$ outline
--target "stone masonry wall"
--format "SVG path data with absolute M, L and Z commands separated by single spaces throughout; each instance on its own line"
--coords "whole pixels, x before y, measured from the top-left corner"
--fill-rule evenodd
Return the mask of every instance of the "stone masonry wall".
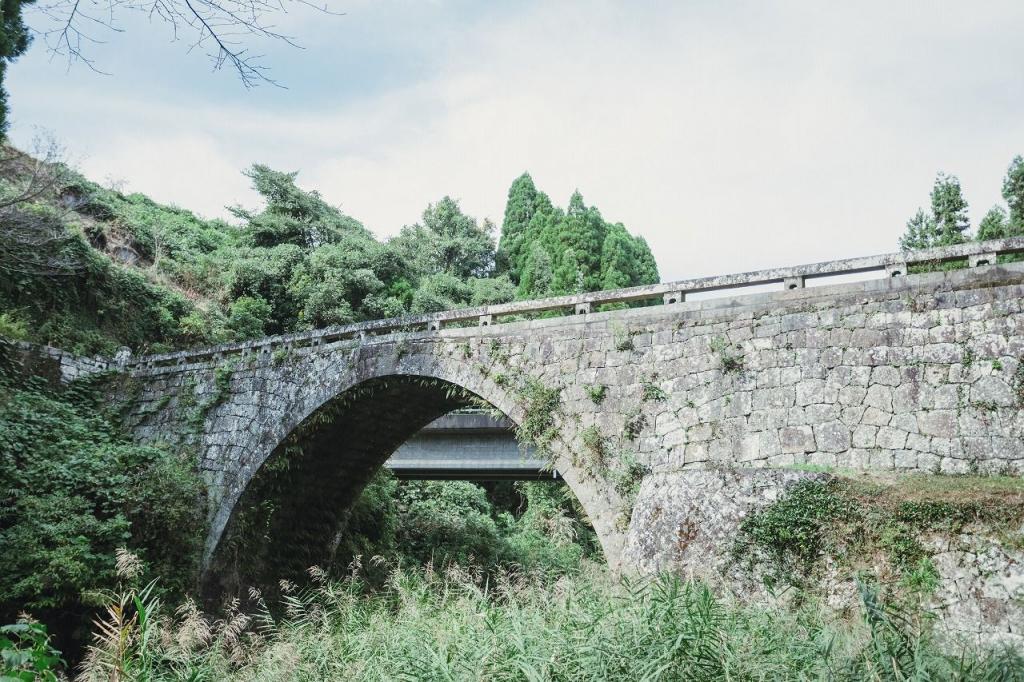
M 134 383 L 132 424 L 140 439 L 177 441 L 195 448 L 211 487 L 211 527 L 207 554 L 213 553 L 242 490 L 283 439 L 326 402 L 370 379 L 404 375 L 430 377 L 473 392 L 523 426 L 537 419 L 531 403 L 538 387 L 557 392 L 558 405 L 549 421 L 551 459 L 589 512 L 612 566 L 638 563 L 622 554 L 637 490 L 645 477 L 713 467 L 766 468 L 801 464 L 930 472 L 1024 472 L 1024 419 L 1021 409 L 1024 375 L 1024 264 L 1009 264 L 780 292 L 493 325 L 385 335 L 299 347 L 271 339 L 220 358 L 182 355 L 177 365 L 130 367 Z

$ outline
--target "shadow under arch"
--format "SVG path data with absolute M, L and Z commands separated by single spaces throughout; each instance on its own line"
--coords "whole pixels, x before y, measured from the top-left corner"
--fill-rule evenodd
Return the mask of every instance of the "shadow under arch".
M 362 380 L 340 382 L 332 396 L 308 410 L 304 417 L 297 415 L 295 423 L 279 425 L 286 435 L 268 446 L 269 454 L 253 453 L 253 474 L 235 484 L 241 489 L 236 498 L 222 502 L 226 519 L 221 531 L 211 531 L 214 542 L 200 580 L 201 593 L 208 601 L 225 595 L 239 595 L 246 587 L 274 585 L 280 578 L 295 579 L 303 577 L 310 566 L 330 566 L 334 561 L 350 510 L 369 481 L 392 453 L 430 422 L 458 408 L 485 405 L 497 409 L 519 426 L 524 411 L 514 394 L 477 373 L 468 377 L 441 378 L 429 367 L 422 373 L 382 372 Z M 607 546 L 586 497 L 580 495 L 579 478 L 570 463 L 560 457 L 558 468 L 562 478 L 590 518 L 603 548 Z
M 433 420 L 456 409 L 488 403 L 474 393 L 451 382 L 425 375 L 392 375 L 362 381 L 337 394 L 309 414 L 269 454 L 245 486 L 214 549 L 202 579 L 204 596 L 235 594 L 249 585 L 269 585 L 282 578 L 293 579 L 304 575 L 309 566 L 331 564 L 350 509 L 374 474 L 400 445 Z

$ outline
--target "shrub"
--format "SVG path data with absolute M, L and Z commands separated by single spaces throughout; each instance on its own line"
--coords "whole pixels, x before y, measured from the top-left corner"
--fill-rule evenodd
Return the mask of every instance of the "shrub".
M 5 566 L 0 575 L 0 615 L 9 623 L 17 612 L 25 608 L 61 626 L 64 635 L 84 618 L 89 594 L 109 587 L 113 576 L 115 547 L 126 544 L 136 548 L 149 565 L 165 577 L 165 589 L 178 592 L 191 584 L 202 533 L 201 484 L 190 461 L 164 448 L 134 444 L 113 426 L 96 390 L 84 384 L 62 394 L 50 393 L 33 384 L 21 387 L 0 376 L 4 396 L 0 401 L 0 490 L 4 490 L 0 512 L 0 546 L 4 547 Z

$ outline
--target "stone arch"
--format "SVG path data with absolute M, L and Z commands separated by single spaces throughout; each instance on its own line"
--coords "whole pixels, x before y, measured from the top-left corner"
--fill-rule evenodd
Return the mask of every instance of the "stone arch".
M 316 380 L 294 394 L 276 423 L 266 424 L 227 485 L 213 511 L 203 564 L 204 591 L 211 594 L 235 590 L 247 582 L 294 576 L 331 558 L 345 514 L 371 477 L 397 447 L 428 423 L 475 398 L 494 406 L 519 426 L 526 411 L 514 392 L 465 360 L 460 362 L 435 354 L 428 344 L 397 354 L 392 344 L 381 344 L 355 360 L 336 361 L 302 369 L 318 374 Z M 575 435 L 571 424 L 564 424 L 551 443 L 557 469 L 591 519 L 609 563 L 616 568 L 624 538 L 609 510 L 619 510 L 607 491 L 599 489 L 575 468 L 570 448 Z M 255 535 L 250 525 L 261 517 L 257 510 L 269 503 L 275 506 L 269 525 L 261 525 Z M 298 434 L 306 444 L 299 451 L 295 442 Z

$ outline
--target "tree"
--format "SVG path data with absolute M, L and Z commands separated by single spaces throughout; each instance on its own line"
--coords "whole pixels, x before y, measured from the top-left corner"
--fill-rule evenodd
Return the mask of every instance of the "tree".
M 620 222 L 610 226 L 602 250 L 601 288 L 607 290 L 656 283 L 659 279 L 656 263 L 643 237 L 632 237 Z
M 216 71 L 226 65 L 238 76 L 244 87 L 251 88 L 261 83 L 278 84 L 270 75 L 260 53 L 252 50 L 251 43 L 262 41 L 276 42 L 299 47 L 295 37 L 280 32 L 274 27 L 279 17 L 302 5 L 327 14 L 333 14 L 326 5 L 318 5 L 308 0 L 170 0 L 107 0 L 101 3 L 84 3 L 79 0 L 54 0 L 39 7 L 40 24 L 30 28 L 22 20 L 22 8 L 36 0 L 0 0 L 0 10 L 3 14 L 0 24 L 0 140 L 4 137 L 8 124 L 7 90 L 3 87 L 7 66 L 29 48 L 32 32 L 42 36 L 52 54 L 66 58 L 69 66 L 80 61 L 95 71 L 102 72 L 86 52 L 88 45 L 103 42 L 104 33 L 121 31 L 117 24 L 122 14 L 138 12 L 169 25 L 175 39 L 183 38 L 189 45 L 188 50 L 206 49 Z
M 967 237 L 966 233 L 970 228 L 967 212 L 968 205 L 963 196 L 959 180 L 954 176 L 948 176 L 941 172 L 937 175 L 931 194 L 931 214 L 926 214 L 921 208 L 907 223 L 906 230 L 900 241 L 900 247 L 905 250 L 912 249 L 921 249 L 963 243 Z
M 7 115 L 8 111 L 7 92 L 3 85 L 6 74 L 7 66 L 26 51 L 31 42 L 31 38 L 28 27 L 24 23 L 22 17 L 22 7 L 34 0 L 2 0 L 0 7 L 2 18 L 0 22 L 0 140 L 5 136 L 9 123 Z
M 252 51 L 251 43 L 263 40 L 299 47 L 294 37 L 280 32 L 275 25 L 283 15 L 303 6 L 328 14 L 333 14 L 326 5 L 319 5 L 307 0 L 283 0 L 279 3 L 268 0 L 108 0 L 102 3 L 84 3 L 74 0 L 56 0 L 42 7 L 43 21 L 50 23 L 35 27 L 35 32 L 43 36 L 51 53 L 66 58 L 69 63 L 80 62 L 97 71 L 94 61 L 84 51 L 89 44 L 101 42 L 100 36 L 104 31 L 118 32 L 117 20 L 125 12 L 138 12 L 169 24 L 176 38 L 183 38 L 189 45 L 189 51 L 206 49 L 216 71 L 226 65 L 235 72 L 246 88 L 263 83 L 277 84 L 268 75 L 268 69 L 261 61 L 262 55 Z
M 442 272 L 430 275 L 424 279 L 413 295 L 412 312 L 419 313 L 439 312 L 465 306 L 472 294 L 472 290 L 466 282 L 451 273 Z
M 436 203 L 429 205 L 423 214 L 423 225 L 427 229 L 432 248 L 433 256 L 438 271 L 452 274 L 463 279 L 488 275 L 493 270 L 494 258 L 493 225 L 487 220 L 480 227 L 475 220 L 462 212 L 456 200 L 446 196 Z
M 524 242 L 529 225 L 536 208 L 537 191 L 530 174 L 525 172 L 515 179 L 509 189 L 502 225 L 500 242 L 498 248 L 498 257 L 499 267 L 517 273 L 521 271 L 524 258 Z
M 509 302 L 515 300 L 516 289 L 506 273 L 496 277 L 486 278 L 471 278 L 467 283 L 471 291 L 469 304 L 473 306 L 491 305 Z
M 265 247 L 287 244 L 310 248 L 337 242 L 348 236 L 354 235 L 365 240 L 373 240 L 372 235 L 362 224 L 325 202 L 318 192 L 301 190 L 295 183 L 297 172 L 283 172 L 274 170 L 262 164 L 255 164 L 243 174 L 252 180 L 254 189 L 265 199 L 266 205 L 262 212 L 254 213 L 240 207 L 230 208 L 233 215 L 248 222 L 247 231 L 251 245 Z
M 936 230 L 937 246 L 942 246 L 963 243 L 965 239 L 965 234 L 970 228 L 969 220 L 967 214 L 968 205 L 963 196 L 959 180 L 954 176 L 948 176 L 943 173 L 939 173 L 934 184 L 931 195 L 932 212 Z
M 512 282 L 518 283 L 517 294 L 519 298 L 579 293 L 659 282 L 657 266 L 648 246 L 642 238 L 631 236 L 621 223 L 612 224 L 605 221 L 596 207 L 586 205 L 580 192 L 574 192 L 565 211 L 552 206 L 547 196 L 535 188 L 529 174 L 524 174 L 513 182 L 506 208 L 501 239 L 505 265 Z
M 530 252 L 522 272 L 518 289 L 518 298 L 522 299 L 542 297 L 550 294 L 553 282 L 553 272 L 551 259 L 547 251 L 541 243 L 537 241 L 532 243 Z
M 994 206 L 986 214 L 980 223 L 978 228 L 977 239 L 981 241 L 996 239 L 1001 239 L 1009 236 L 1009 223 L 1006 212 L 1001 206 Z
M 1003 183 L 1002 194 L 1009 208 L 1009 222 L 1014 235 L 1024 234 L 1024 157 L 1019 155 L 1014 158 L 1009 167 Z
M 936 239 L 936 227 L 934 219 L 919 208 L 915 215 L 907 222 L 904 234 L 900 239 L 900 249 L 905 250 L 913 250 L 927 248 L 933 246 Z

